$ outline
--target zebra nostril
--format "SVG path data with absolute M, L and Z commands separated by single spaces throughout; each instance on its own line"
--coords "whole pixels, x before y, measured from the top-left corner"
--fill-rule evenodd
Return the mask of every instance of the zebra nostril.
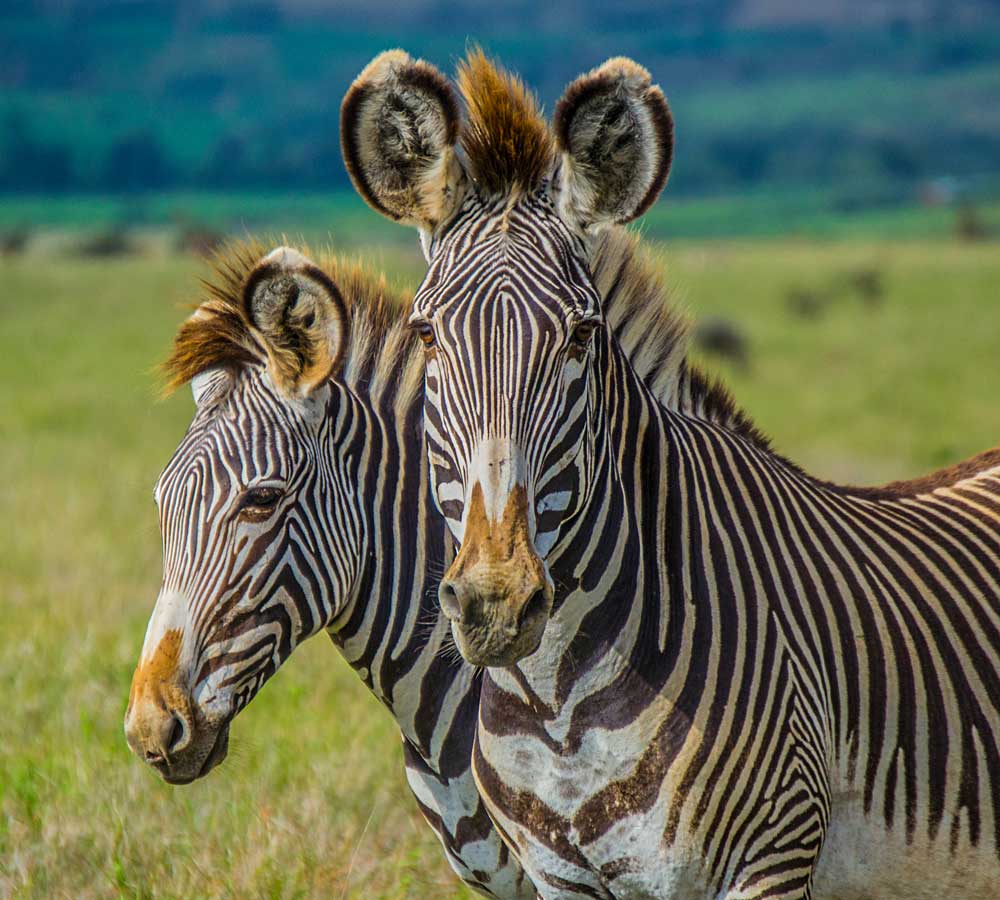
M 442 610 L 448 619 L 461 621 L 463 617 L 463 609 L 456 589 L 452 582 L 448 581 L 442 581 L 438 588 L 439 600 Z
M 530 620 L 539 616 L 544 616 L 547 611 L 548 602 L 544 590 L 541 589 L 534 592 L 525 603 L 521 611 L 519 618 L 519 623 L 522 627 Z
M 188 726 L 183 716 L 176 712 L 170 711 L 169 715 L 165 717 L 160 726 L 160 745 L 155 751 L 151 751 L 162 760 L 171 756 L 183 748 L 188 734 Z
M 172 715 L 172 725 L 167 742 L 167 753 L 174 752 L 184 739 L 185 733 L 184 723 L 176 713 Z

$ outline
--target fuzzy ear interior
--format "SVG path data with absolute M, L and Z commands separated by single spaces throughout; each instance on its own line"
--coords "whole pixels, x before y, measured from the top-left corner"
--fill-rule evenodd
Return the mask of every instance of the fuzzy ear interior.
M 457 206 L 465 177 L 455 151 L 460 125 L 459 107 L 450 83 L 437 68 L 421 60 L 414 60 L 402 50 L 391 50 L 378 55 L 360 74 L 346 94 L 341 107 L 341 145 L 346 168 L 358 192 L 377 211 L 393 219 L 431 231 L 447 219 Z
M 282 246 L 265 256 L 250 274 L 244 288 L 244 311 L 250 323 L 260 335 L 268 356 L 268 369 L 277 388 L 288 396 L 303 398 L 325 382 L 342 363 L 346 350 L 349 326 L 348 312 L 338 289 L 329 277 L 300 253 Z
M 559 205 L 562 216 L 573 226 L 584 231 L 628 222 L 643 214 L 656 200 L 667 180 L 673 153 L 673 118 L 661 88 L 652 84 L 649 72 L 631 60 L 618 56 L 571 83 L 555 109 L 554 128 L 562 160 Z

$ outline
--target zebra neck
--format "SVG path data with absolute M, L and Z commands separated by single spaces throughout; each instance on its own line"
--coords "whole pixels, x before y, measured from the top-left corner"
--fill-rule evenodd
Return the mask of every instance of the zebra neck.
M 620 690 L 629 672 L 641 667 L 649 676 L 639 693 L 658 692 L 686 653 L 699 615 L 710 620 L 709 608 L 692 606 L 691 586 L 682 577 L 692 564 L 682 540 L 689 530 L 679 503 L 687 488 L 678 481 L 680 447 L 674 436 L 670 417 L 675 414 L 698 426 L 732 433 L 735 439 L 758 440 L 756 429 L 724 391 L 680 359 L 669 399 L 654 394 L 616 340 L 602 346 L 597 360 L 601 421 L 597 435 L 598 454 L 589 502 L 550 554 L 552 575 L 559 588 L 552 622 L 546 631 L 541 650 L 522 665 L 536 695 L 534 701 L 555 709 L 567 704 L 582 674 L 591 672 L 598 682 Z M 688 654 L 685 665 L 694 664 Z
M 440 757 L 451 752 L 448 734 L 452 716 L 470 714 L 454 708 L 468 692 L 476 671 L 454 651 L 448 624 L 439 607 L 436 590 L 451 544 L 442 518 L 436 514 L 431 501 L 426 447 L 422 425 L 422 397 L 403 411 L 372 405 L 369 399 L 346 392 L 352 432 L 357 448 L 356 495 L 362 505 L 364 561 L 353 598 L 330 636 L 371 691 L 390 710 L 407 740 L 432 768 L 443 763 Z

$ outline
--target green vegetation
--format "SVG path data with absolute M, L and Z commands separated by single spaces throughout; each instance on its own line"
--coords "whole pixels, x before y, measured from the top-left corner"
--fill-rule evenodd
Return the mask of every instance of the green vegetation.
M 0 205 L 0 233 L 21 228 L 42 236 L 51 231 L 84 232 L 114 228 L 148 230 L 198 225 L 237 235 L 266 232 L 319 242 L 334 240 L 338 246 L 356 248 L 384 245 L 413 249 L 416 245 L 413 232 L 373 213 L 353 190 L 329 192 L 174 192 L 134 195 L 9 196 Z M 949 238 L 954 234 L 961 210 L 950 206 L 895 205 L 844 210 L 835 192 L 811 189 L 762 189 L 718 196 L 674 197 L 669 187 L 664 198 L 646 215 L 639 226 L 647 236 L 660 239 L 798 236 L 815 238 L 892 240 L 920 238 Z M 971 208 L 989 236 L 1000 236 L 1000 199 Z
M 146 0 L 142 3 L 16 0 L 0 8 L 4 55 L 0 117 L 0 190 L 5 192 L 334 189 L 347 187 L 337 135 L 337 106 L 351 80 L 376 52 L 399 44 L 449 71 L 469 41 L 478 41 L 526 78 L 550 110 L 569 79 L 611 55 L 631 54 L 649 68 L 670 98 L 678 124 L 674 187 L 678 195 L 762 189 L 813 188 L 833 194 L 841 204 L 868 207 L 911 203 L 923 185 L 942 176 L 956 176 L 956 188 L 981 203 L 990 178 L 995 199 L 1000 119 L 994 111 L 1000 84 L 1000 17 L 994 5 L 972 0 L 945 4 L 876 4 L 844 0 L 809 5 L 759 0 L 701 3 L 684 0 L 632 0 L 623 7 L 598 0 L 555 0 L 543 5 L 476 4 L 465 0 L 396 0 L 326 6 L 301 0 L 195 5 Z
M 19 897 L 342 897 L 389 898 L 470 896 L 459 888 L 405 788 L 395 725 L 322 636 L 303 646 L 234 724 L 231 759 L 204 781 L 185 788 L 169 788 L 127 751 L 121 729 L 130 678 L 160 578 L 159 538 L 150 490 L 191 416 L 189 395 L 157 401 L 153 371 L 194 293 L 201 265 L 183 257 L 70 260 L 32 254 L 0 260 L 4 296 L 0 356 L 4 403 L 0 408 L 0 505 L 8 522 L 1 566 L 0 683 L 5 684 L 6 710 L 0 718 L 0 895 Z M 725 316 L 747 335 L 750 359 L 746 372 L 721 367 L 738 397 L 784 452 L 821 475 L 866 482 L 917 474 L 1000 442 L 997 353 L 1000 342 L 1000 253 L 996 244 L 857 242 L 679 243 L 661 251 L 679 296 L 698 317 Z M 381 257 L 396 274 L 412 279 L 420 271 L 414 253 L 385 250 Z M 807 319 L 789 303 L 794 292 L 820 297 L 820 312 Z M 874 272 L 885 291 L 879 302 L 858 292 L 859 273 Z

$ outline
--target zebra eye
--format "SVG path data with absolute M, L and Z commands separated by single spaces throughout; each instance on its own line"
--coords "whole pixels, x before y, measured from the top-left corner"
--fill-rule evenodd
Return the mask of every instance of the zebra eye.
M 584 321 L 577 324 L 573 329 L 571 335 L 571 342 L 578 347 L 586 347 L 589 343 L 594 333 L 597 329 L 599 323 L 592 321 Z
M 276 508 L 282 496 L 282 492 L 279 487 L 252 487 L 246 490 L 240 500 L 238 509 L 240 513 L 244 513 L 250 517 L 259 516 L 267 516 Z
M 428 322 L 416 322 L 413 326 L 423 344 L 427 347 L 433 347 L 435 343 L 435 336 L 433 328 Z

